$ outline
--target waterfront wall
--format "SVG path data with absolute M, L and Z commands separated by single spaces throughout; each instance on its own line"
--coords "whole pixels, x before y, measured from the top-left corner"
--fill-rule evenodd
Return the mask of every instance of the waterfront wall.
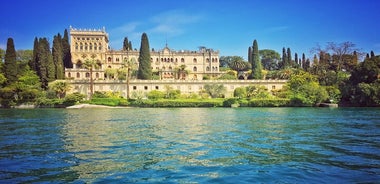
M 269 90 L 281 90 L 287 81 L 288 80 L 131 80 L 129 83 L 130 96 L 134 91 L 140 91 L 146 93 L 153 90 L 165 91 L 168 86 L 172 89 L 181 91 L 181 94 L 185 94 L 198 93 L 203 90 L 206 84 L 223 84 L 227 91 L 226 93 L 226 97 L 232 97 L 235 89 L 239 87 L 245 86 L 256 85 L 263 86 Z M 94 80 L 94 91 L 107 91 L 120 92 L 122 96 L 127 97 L 127 81 L 111 80 Z M 69 93 L 78 92 L 82 94 L 89 95 L 90 93 L 90 84 L 89 80 L 68 80 L 72 87 Z

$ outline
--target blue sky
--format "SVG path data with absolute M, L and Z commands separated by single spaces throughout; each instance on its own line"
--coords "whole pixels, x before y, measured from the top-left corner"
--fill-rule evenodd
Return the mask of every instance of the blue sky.
M 142 32 L 147 32 L 151 48 L 162 49 L 167 41 L 169 47 L 175 50 L 197 50 L 200 45 L 220 51 L 220 56 L 230 56 L 235 55 L 247 58 L 247 51 L 255 38 L 258 42 L 259 49 L 273 49 L 280 53 L 283 47 L 290 47 L 293 53 L 310 55 L 310 50 L 318 44 L 323 46 L 328 42 L 338 42 L 351 41 L 363 52 L 375 51 L 376 54 L 380 54 L 380 0 L 320 0 L 316 1 L 290 0 L 277 1 L 273 0 L 233 0 L 228 1 L 218 0 L 194 0 L 190 1 L 170 0 L 65 0 L 61 1 L 53 0 L 34 0 L 14 0 L 1 2 L 0 21 L 0 47 L 5 49 L 7 38 L 11 36 L 14 40 L 16 49 L 32 49 L 34 37 L 47 37 L 52 41 L 53 36 L 58 33 L 63 34 L 64 29 L 69 29 L 70 25 L 76 28 L 99 29 L 104 26 L 109 34 L 111 49 L 121 49 L 123 40 L 126 36 L 131 40 L 134 48 L 139 48 Z

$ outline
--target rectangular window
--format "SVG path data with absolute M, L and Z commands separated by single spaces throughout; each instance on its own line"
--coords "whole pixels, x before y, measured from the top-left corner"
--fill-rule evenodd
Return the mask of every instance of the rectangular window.
M 133 86 L 133 90 L 137 90 L 137 86 Z
M 276 86 L 274 84 L 272 87 L 272 90 L 275 90 L 276 88 Z

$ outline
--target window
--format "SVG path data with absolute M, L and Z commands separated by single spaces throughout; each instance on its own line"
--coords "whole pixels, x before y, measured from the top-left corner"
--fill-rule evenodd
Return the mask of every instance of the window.
M 274 84 L 272 87 L 272 90 L 275 90 L 276 88 L 276 86 Z
M 99 78 L 99 73 L 96 73 L 96 78 Z
M 209 63 L 210 62 L 209 58 L 206 58 L 206 62 Z
M 68 74 L 68 78 L 71 78 L 71 73 L 69 72 Z
M 195 72 L 197 71 L 197 67 L 194 66 L 193 69 L 194 73 Z
M 97 45 L 98 44 L 94 43 L 94 50 L 97 50 Z
M 208 65 L 206 68 L 206 71 L 210 71 L 210 67 Z
M 110 57 L 108 57 L 108 62 L 111 62 L 112 60 L 112 58 Z
M 158 90 L 159 90 L 159 86 L 155 86 L 155 89 Z
M 76 75 L 77 78 L 80 78 L 80 74 L 79 71 Z
M 90 73 L 87 72 L 85 75 L 86 78 L 89 78 L 90 77 Z
M 133 90 L 137 90 L 137 86 L 133 86 Z
M 185 62 L 184 58 L 181 58 L 181 62 Z
M 116 62 L 119 62 L 119 58 L 116 58 Z
M 78 43 L 75 43 L 75 50 L 78 50 L 79 46 L 78 48 Z
M 92 43 L 90 43 L 89 50 L 92 50 L 93 46 L 92 48 Z
M 194 63 L 197 63 L 197 59 L 195 57 L 193 60 Z
M 144 90 L 148 90 L 148 86 L 144 86 Z
M 84 44 L 80 43 L 80 48 L 81 52 L 83 49 L 83 45 Z
M 85 50 L 89 49 L 88 48 L 88 46 L 86 42 L 85 44 Z

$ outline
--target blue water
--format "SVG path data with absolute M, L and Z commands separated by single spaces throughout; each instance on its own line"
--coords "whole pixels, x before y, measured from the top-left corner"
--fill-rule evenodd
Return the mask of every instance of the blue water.
M 367 183 L 380 182 L 380 108 L 202 108 L 127 108 L 125 109 L 36 109 L 26 110 L 4 109 L 0 110 L 0 183 L 118 183 Z

